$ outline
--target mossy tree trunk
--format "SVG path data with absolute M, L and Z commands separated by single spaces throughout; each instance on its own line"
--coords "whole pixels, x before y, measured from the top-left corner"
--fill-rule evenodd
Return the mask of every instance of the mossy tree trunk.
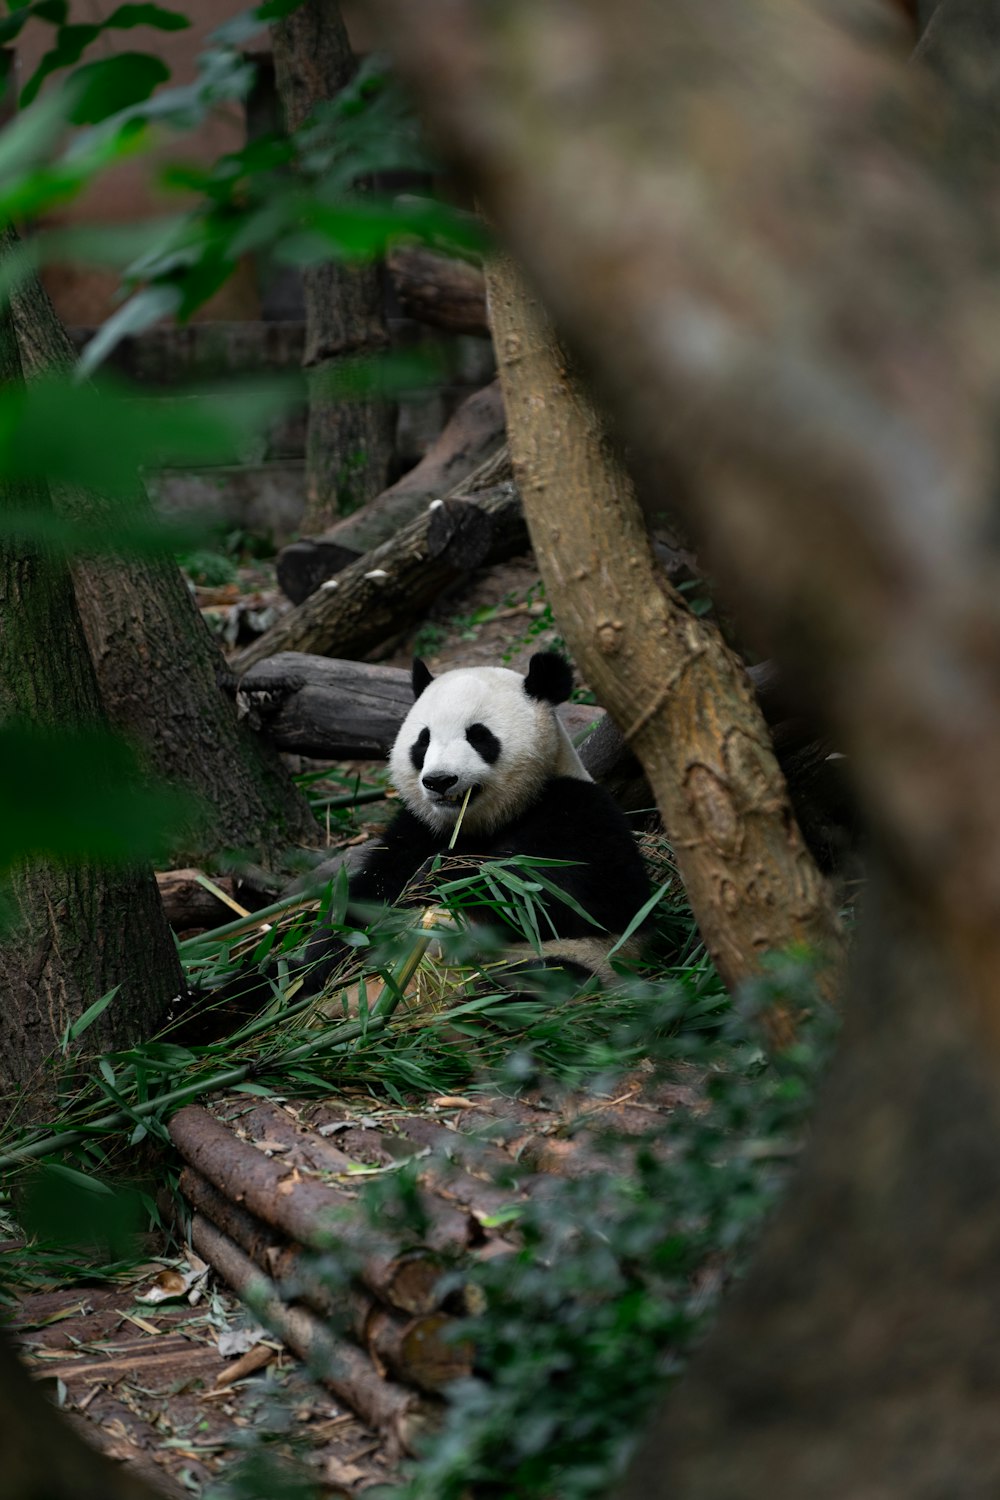
M 72 569 L 77 603 L 109 723 L 140 749 L 152 774 L 200 797 L 203 813 L 177 832 L 176 859 L 197 861 L 225 847 L 247 850 L 264 859 L 294 841 L 311 842 L 317 827 L 305 800 L 296 790 L 276 752 L 237 717 L 230 673 L 219 648 L 199 614 L 180 571 L 170 558 L 104 558 L 76 559 Z M 14 295 L 14 314 L 21 359 L 28 378 L 71 367 L 75 352 L 41 285 L 32 278 Z M 57 507 L 72 515 L 87 516 L 101 505 L 100 497 L 62 487 L 54 496 Z M 7 229 L 0 246 L 9 250 L 16 238 Z M 136 506 L 149 504 L 137 484 Z
M 116 984 L 120 992 L 87 1036 L 87 1046 L 122 1047 L 155 1030 L 182 985 L 182 976 L 152 874 L 148 869 L 106 869 L 87 862 L 66 867 L 31 858 L 12 872 L 10 886 L 18 926 L 0 945 L 0 1087 L 5 1113 L 14 1106 L 25 1115 L 39 1109 L 49 1086 L 42 1064 L 55 1052 L 67 1025 Z M 99 692 L 66 567 L 37 552 L 19 554 L 9 542 L 0 540 L 0 719 L 54 731 L 99 725 L 102 721 Z M 0 317 L 0 377 L 5 385 L 21 379 L 12 319 L 8 312 Z M 48 505 L 43 491 L 15 494 L 7 488 L 8 504 Z M 16 777 L 16 766 L 4 771 Z
M 508 257 L 495 256 L 488 268 L 489 307 L 507 416 L 511 454 L 537 559 L 559 627 L 599 702 L 608 708 L 648 775 L 702 938 L 730 990 L 758 972 L 763 955 L 804 945 L 829 961 L 822 977 L 828 999 L 837 995 L 842 935 L 830 888 L 820 875 L 798 829 L 768 730 L 745 670 L 713 625 L 692 615 L 655 562 L 631 481 L 610 446 L 601 418 L 558 347 L 553 330 Z M 775 1040 L 787 1040 L 790 1017 L 774 1016 Z
M 346 401 L 333 390 L 333 382 L 347 362 L 381 352 L 388 345 L 380 267 L 350 264 L 332 259 L 304 268 L 303 281 L 307 326 L 304 362 L 310 388 L 306 475 L 306 507 L 300 529 L 307 534 L 319 532 L 382 492 L 388 486 L 394 443 L 395 405 L 375 394 Z M 356 63 L 337 0 L 306 0 L 292 14 L 271 26 L 275 69 L 287 129 L 291 132 L 303 125 L 318 104 L 333 101 L 353 76 Z

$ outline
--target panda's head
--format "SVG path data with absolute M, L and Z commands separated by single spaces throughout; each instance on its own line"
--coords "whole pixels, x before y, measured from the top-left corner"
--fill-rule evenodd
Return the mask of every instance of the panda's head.
M 408 809 L 434 830 L 444 834 L 452 829 L 468 790 L 473 790 L 462 825 L 464 832 L 493 831 L 512 819 L 536 799 L 547 777 L 558 774 L 590 780 L 555 714 L 555 706 L 568 698 L 573 682 L 568 664 L 554 652 L 534 654 L 526 676 L 506 668 L 472 668 L 451 670 L 434 679 L 422 661 L 415 661 L 413 670 L 414 704 L 401 727 L 390 756 L 391 779 Z

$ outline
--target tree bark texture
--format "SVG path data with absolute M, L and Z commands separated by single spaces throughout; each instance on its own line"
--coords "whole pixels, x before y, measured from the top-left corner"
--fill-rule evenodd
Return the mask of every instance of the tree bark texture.
M 993 553 L 977 541 L 990 533 L 995 451 L 991 433 L 1000 348 L 988 331 L 997 294 L 984 232 L 995 224 L 987 190 L 974 211 L 952 188 L 948 106 L 879 26 L 877 7 L 855 0 L 830 19 L 819 0 L 726 7 L 714 16 L 687 0 L 659 9 L 635 0 L 609 14 L 594 2 L 570 10 L 506 3 L 502 29 L 461 0 L 431 0 L 417 37 L 401 4 L 379 3 L 424 81 L 423 102 L 470 169 L 553 313 L 592 362 L 628 440 L 705 544 L 714 573 L 739 595 L 743 616 L 848 756 L 865 809 L 895 861 L 949 909 L 971 971 L 978 969 L 976 932 L 993 934 L 1000 895 L 1000 783 L 992 770 L 1000 707 L 994 700 Z M 541 58 L 588 56 L 595 62 L 577 91 L 544 72 Z M 697 129 L 706 108 L 728 124 L 719 135 Z M 615 296 L 606 295 L 609 265 L 615 268 Z M 588 181 L 586 217 L 576 186 Z
M 712 625 L 693 616 L 655 563 L 631 482 L 610 448 L 601 418 L 568 368 L 548 321 L 507 257 L 495 257 L 488 269 L 490 311 L 507 414 L 512 459 L 546 593 L 571 651 L 599 701 L 607 707 L 647 772 L 702 939 L 728 988 L 734 989 L 756 972 L 765 953 L 806 945 L 829 961 L 823 988 L 832 999 L 838 985 L 842 938 L 833 899 L 799 832 L 765 721 L 744 668 Z
M 521 0 L 486 8 L 465 0 L 427 0 L 416 17 L 402 0 L 378 0 L 378 11 L 424 106 L 610 403 L 635 456 L 670 493 L 758 635 L 843 749 L 887 877 L 886 908 L 864 979 L 850 987 L 844 1043 L 806 1170 L 735 1302 L 676 1398 L 676 1424 L 659 1424 L 624 1496 L 708 1500 L 782 1493 L 895 1500 L 995 1493 L 997 1371 L 987 1331 L 995 1321 L 1000 1000 L 1000 654 L 997 643 L 995 262 L 998 227 L 995 172 L 979 172 L 977 149 L 937 83 L 908 64 L 887 9 L 861 0 L 723 4 Z
M 233 696 L 224 689 L 230 674 L 220 651 L 199 614 L 181 573 L 170 558 L 80 558 L 72 566 L 76 596 L 105 711 L 112 725 L 140 749 L 151 773 L 201 798 L 202 812 L 177 833 L 176 858 L 196 860 L 221 848 L 248 849 L 263 859 L 291 841 L 311 842 L 316 828 L 308 805 L 293 786 L 277 754 L 237 719 Z M 38 281 L 31 279 L 14 294 L 14 313 L 21 356 L 28 379 L 71 367 L 73 347 Z M 85 518 L 100 511 L 101 497 L 61 488 L 54 496 L 55 504 L 67 514 Z M 135 506 L 149 505 L 138 485 Z M 14 242 L 7 230 L 6 247 Z
M 310 404 L 307 441 L 306 506 L 301 529 L 316 533 L 386 489 L 394 446 L 394 405 L 376 394 L 346 401 L 331 389 L 335 377 L 349 361 L 372 356 L 388 346 L 380 271 L 376 266 L 348 264 L 332 259 L 303 269 L 303 286 L 307 321 L 304 367 L 309 378 Z M 318 104 L 333 101 L 355 73 L 355 61 L 336 0 L 310 0 L 271 27 L 277 84 L 289 134 L 301 128 Z
M 403 312 L 414 319 L 440 327 L 452 333 L 489 336 L 484 278 L 480 267 L 430 250 L 423 246 L 402 245 L 392 249 L 386 262 Z
M 61 866 L 33 857 L 11 873 L 12 896 L 19 926 L 0 946 L 0 1086 L 6 1114 L 16 1102 L 19 1113 L 38 1113 L 52 1087 L 42 1064 L 57 1050 L 67 1025 L 117 983 L 121 991 L 86 1036 L 86 1047 L 123 1047 L 156 1029 L 170 1001 L 182 988 L 182 976 L 151 870 L 103 869 L 89 863 Z M 9 542 L 0 542 L 0 719 L 53 732 L 102 724 L 100 698 L 66 567 L 36 551 L 19 554 Z M 0 315 L 0 380 L 9 385 L 22 379 L 10 312 Z M 6 496 L 15 503 L 44 507 L 50 502 L 44 490 L 14 495 L 9 487 Z

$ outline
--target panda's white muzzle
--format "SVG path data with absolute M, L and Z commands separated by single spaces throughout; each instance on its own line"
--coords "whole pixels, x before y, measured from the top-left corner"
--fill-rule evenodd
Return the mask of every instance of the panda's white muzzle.
M 458 775 L 443 773 L 432 773 L 422 777 L 421 784 L 425 798 L 436 806 L 459 808 L 468 792 L 471 800 L 481 791 L 481 783 L 473 783 L 460 786 Z

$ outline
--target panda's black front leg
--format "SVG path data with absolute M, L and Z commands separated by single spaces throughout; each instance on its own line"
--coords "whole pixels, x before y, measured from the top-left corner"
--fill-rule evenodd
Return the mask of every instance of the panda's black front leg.
M 347 914 L 361 926 L 365 925 L 366 908 L 395 905 L 408 885 L 440 850 L 435 836 L 407 810 L 403 808 L 386 828 L 379 844 L 349 880 Z M 341 933 L 321 923 L 308 943 L 301 971 L 303 975 L 302 994 L 318 993 L 349 951 Z

